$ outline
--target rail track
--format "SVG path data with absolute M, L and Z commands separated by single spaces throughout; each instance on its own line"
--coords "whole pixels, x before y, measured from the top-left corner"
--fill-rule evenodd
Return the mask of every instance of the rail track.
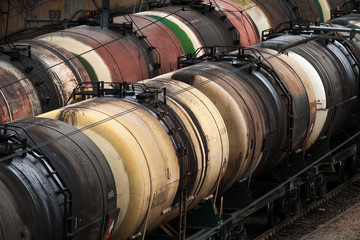
M 318 231 L 332 223 L 360 204 L 360 174 L 357 175 L 326 193 L 323 198 L 313 202 L 304 208 L 297 214 L 286 219 L 260 235 L 256 236 L 251 236 L 251 232 L 249 235 L 250 239 L 261 240 L 275 240 L 298 239 L 307 239 L 318 232 Z

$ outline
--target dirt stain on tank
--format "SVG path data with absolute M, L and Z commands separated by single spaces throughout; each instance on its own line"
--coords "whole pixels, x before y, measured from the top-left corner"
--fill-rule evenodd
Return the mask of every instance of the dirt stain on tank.
M 76 110 L 69 109 L 65 109 L 59 113 L 58 119 L 61 121 L 65 122 L 71 125 L 75 125 L 77 122 L 77 118 L 76 116 L 78 111 Z

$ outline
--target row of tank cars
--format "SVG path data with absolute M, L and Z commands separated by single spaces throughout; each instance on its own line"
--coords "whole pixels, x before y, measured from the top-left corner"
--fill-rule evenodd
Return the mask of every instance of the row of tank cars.
M 359 73 L 359 45 L 357 35 L 335 31 L 303 29 L 301 35 L 284 34 L 261 43 L 259 33 L 284 21 L 295 23 L 308 19 L 312 21 L 327 20 L 330 16 L 330 9 L 343 6 L 343 1 L 246 1 L 205 1 L 165 7 L 146 12 L 114 17 L 111 29 L 80 26 L 40 36 L 35 39 L 2 46 L 1 63 L 2 123 L 0 152 L 1 156 L 0 185 L 2 196 L 0 202 L 0 235 L 2 239 L 124 239 L 139 236 L 144 239 L 147 232 L 186 213 L 212 194 L 216 195 L 224 192 L 240 179 L 251 177 L 279 163 L 291 153 L 306 152 L 318 139 L 329 138 L 342 129 L 355 125 L 358 115 Z M 179 57 L 184 55 L 191 59 L 207 59 L 202 63 L 177 70 Z M 83 96 L 96 93 L 100 96 L 62 107 L 73 99 L 74 88 Z M 356 26 L 357 14 L 336 20 L 349 26 Z M 228 54 L 233 47 L 250 46 Z M 321 25 L 329 30 L 333 24 Z M 214 46 L 209 53 L 207 46 Z M 136 83 L 128 83 L 150 78 Z
M 344 5 L 343 1 L 317 1 L 284 1 L 280 0 L 260 1 L 239 1 L 235 3 L 226 1 L 206 1 L 201 3 L 195 2 L 184 5 L 174 5 L 140 13 L 114 17 L 109 29 L 102 29 L 98 27 L 84 25 L 40 36 L 34 39 L 3 45 L 1 57 L 1 72 L 5 80 L 1 84 L 1 104 L 0 119 L 2 123 L 29 116 L 35 116 L 39 114 L 65 105 L 70 98 L 73 89 L 83 82 L 96 82 L 100 81 L 111 82 L 132 82 L 154 77 L 177 69 L 178 57 L 187 54 L 193 54 L 199 48 L 205 46 L 248 46 L 259 42 L 262 32 L 268 29 L 275 28 L 283 22 L 296 22 L 329 20 L 331 13 L 330 9 L 339 9 Z

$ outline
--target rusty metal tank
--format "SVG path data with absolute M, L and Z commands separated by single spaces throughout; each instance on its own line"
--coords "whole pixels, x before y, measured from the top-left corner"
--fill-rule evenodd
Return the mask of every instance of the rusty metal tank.
M 247 12 L 247 11 L 242 8 L 238 5 L 230 1 L 226 0 L 216 1 L 211 0 L 207 0 L 203 1 L 214 7 L 217 12 L 223 16 L 224 20 L 228 19 L 236 30 L 237 34 L 239 34 L 239 41 L 240 39 L 239 45 L 243 46 L 247 46 L 252 45 L 260 41 L 260 35 L 256 24 L 253 19 Z
M 1 106 L 1 122 L 3 123 L 11 121 L 20 118 L 28 116 L 33 116 L 37 115 L 41 113 L 41 108 L 40 101 L 37 95 L 36 91 L 33 86 L 29 79 L 25 78 L 25 75 L 21 72 L 17 70 L 16 66 L 15 66 L 8 62 L 8 59 L 2 56 L 0 62 L 1 62 L 0 67 L 1 66 L 0 70 L 2 78 L 6 78 L 6 81 L 1 81 L 1 96 L 0 100 Z M 18 81 L 18 79 L 23 79 L 22 81 Z
M 178 57 L 187 54 L 194 54 L 196 50 L 204 46 L 247 46 L 259 42 L 259 38 L 254 25 L 249 16 L 238 7 L 223 1 L 221 5 L 211 6 L 202 3 L 193 7 L 175 6 L 170 6 L 140 13 L 114 17 L 110 30 L 87 26 L 81 26 L 40 36 L 36 39 L 47 41 L 60 46 L 77 56 L 87 70 L 92 81 L 120 82 L 122 81 L 133 82 L 153 77 L 176 69 Z
M 216 184 L 227 166 L 229 150 L 226 127 L 218 111 L 208 98 L 199 91 L 184 83 L 168 79 L 146 80 L 146 86 L 150 88 L 165 87 L 167 92 L 166 105 L 159 101 L 156 108 L 147 101 L 144 95 L 139 95 L 138 100 L 134 99 L 119 100 L 115 98 L 95 99 L 87 100 L 40 116 L 57 119 L 69 124 L 82 131 L 99 147 L 110 165 L 116 182 L 117 202 L 117 207 L 121 209 L 117 223 L 114 227 L 114 239 L 126 239 L 135 233 L 139 232 L 143 233 L 153 228 L 162 222 L 176 217 L 179 212 L 179 198 L 177 194 L 184 185 L 187 190 L 187 208 L 192 208 L 203 198 L 207 196 L 216 188 Z
M 152 62 L 148 55 L 146 46 L 138 39 L 135 36 L 125 37 L 119 32 L 106 29 L 102 29 L 99 27 L 92 27 L 84 25 L 40 36 L 35 39 L 46 41 L 60 46 L 73 53 L 84 66 L 88 73 L 92 82 L 95 83 L 99 81 L 113 82 L 128 81 L 137 81 L 143 78 L 148 78 L 152 70 L 150 67 Z
M 229 132 L 230 151 L 229 166 L 223 178 L 222 189 L 225 190 L 242 177 L 250 177 L 255 171 L 259 171 L 277 163 L 285 154 L 284 149 L 291 151 L 297 151 L 302 148 L 311 136 L 316 117 L 316 105 L 315 90 L 308 75 L 297 63 L 289 57 L 284 55 L 278 55 L 276 51 L 264 48 L 259 45 L 254 45 L 253 48 L 246 49 L 245 54 L 251 55 L 256 59 L 261 59 L 262 63 L 256 66 L 240 70 L 228 63 L 206 63 L 179 70 L 166 76 L 189 83 L 196 87 L 211 99 L 222 115 Z M 234 59 L 230 62 L 234 63 L 238 60 Z
M 258 0 L 233 0 L 233 2 L 240 5 L 253 19 L 256 24 L 259 28 L 260 34 L 264 30 L 277 27 L 279 24 L 290 21 L 295 21 L 297 18 L 294 9 L 291 9 L 291 6 L 288 1 L 276 0 L 270 0 L 266 1 Z M 267 23 L 265 28 L 263 22 Z
M 249 45 L 258 42 L 259 38 L 253 23 L 248 15 L 238 7 L 223 0 L 220 4 L 210 3 L 202 3 L 191 8 L 187 6 L 183 12 L 182 6 L 172 6 L 142 13 L 121 16 L 113 19 L 112 29 L 102 29 L 98 27 L 86 26 L 80 26 L 40 36 L 32 40 L 16 44 L 30 46 L 33 58 L 21 56 L 21 61 L 9 63 L 17 66 L 6 66 L 30 72 L 21 75 L 17 74 L 7 81 L 16 81 L 22 78 L 17 85 L 16 89 L 8 89 L 3 95 L 3 122 L 25 117 L 33 116 L 56 108 L 65 105 L 73 90 L 80 83 L 90 81 L 94 84 L 100 81 L 111 82 L 133 82 L 153 77 L 176 69 L 179 56 L 193 53 L 204 46 L 218 46 L 224 50 L 228 50 L 227 46 Z M 25 79 L 26 74 L 32 76 L 29 80 L 34 86 L 30 86 Z M 35 55 L 38 55 L 40 60 L 36 60 Z M 20 90 L 24 84 L 26 89 Z M 11 93 L 11 98 L 5 95 Z M 166 15 L 167 19 L 160 19 Z M 3 72 L 10 72 L 7 68 Z M 199 50 L 199 56 L 203 51 Z M 18 97 L 17 92 L 22 100 Z
M 129 24 L 132 22 L 134 29 L 137 33 L 138 38 L 143 39 L 143 43 L 147 46 L 147 52 L 144 52 L 152 57 L 152 64 L 147 66 L 152 69 L 150 72 L 149 77 L 153 77 L 157 75 L 169 72 L 177 69 L 177 63 L 178 57 L 185 54 L 184 49 L 178 36 L 171 31 L 167 26 L 153 18 L 138 14 L 131 15 L 126 15 L 113 18 L 113 22 L 117 24 Z M 144 79 L 146 79 L 145 76 L 136 76 L 137 66 L 135 63 L 133 66 L 129 66 L 128 71 L 132 70 L 133 72 L 124 75 L 123 80 L 128 82 L 137 81 Z M 125 62 L 131 60 L 126 58 L 126 55 L 122 55 Z M 130 75 L 136 75 L 133 77 Z
M 127 239 L 133 235 L 144 234 L 158 225 L 179 216 L 180 197 L 183 192 L 182 203 L 190 210 L 204 198 L 208 199 L 210 194 L 221 191 L 243 176 L 249 177 L 257 171 L 263 170 L 281 161 L 284 154 L 303 151 L 315 132 L 321 132 L 317 122 L 319 110 L 340 111 L 333 114 L 331 126 L 332 130 L 336 130 L 351 119 L 352 110 L 357 109 L 359 69 L 352 55 L 342 42 L 332 39 L 328 41 L 318 40 L 299 49 L 292 47 L 286 54 L 278 53 L 277 49 L 307 36 L 282 36 L 240 51 L 231 59 L 227 54 L 224 62 L 219 53 L 214 59 L 219 62 L 207 62 L 135 84 L 136 91 L 125 88 L 126 97 L 120 99 L 114 96 L 88 100 L 44 114 L 39 117 L 14 122 L 0 128 L 0 153 L 8 158 L 0 162 L 0 188 L 3 194 L 0 205 L 11 216 L 7 233 L 16 234 L 24 229 L 24 221 L 44 239 L 54 239 L 69 235 L 76 239 L 87 239 L 89 235 L 106 238 L 113 233 L 115 239 Z M 56 193 L 70 189 L 77 201 L 66 201 L 66 194 L 59 197 Z M 39 221 L 49 224 L 33 224 Z M 21 150 L 31 150 L 25 154 Z
M 227 29 L 224 19 L 223 21 L 220 13 L 214 9 L 210 9 L 206 4 L 200 4 L 197 8 L 188 6 L 170 6 L 140 13 L 138 14 L 147 16 L 159 21 L 168 27 L 177 37 L 180 41 L 186 54 L 194 54 L 196 51 L 204 46 L 239 46 L 239 36 L 233 32 L 238 31 L 230 24 Z M 244 44 L 249 45 L 245 41 Z M 201 55 L 202 52 L 198 53 Z
M 1 63 L 0 67 L 3 78 L 1 82 L 1 93 L 2 109 L 0 115 L 0 122 L 2 123 L 21 118 L 35 116 L 42 112 L 52 110 L 64 105 L 69 100 L 72 90 L 80 83 L 84 81 L 88 81 L 88 76 L 85 70 L 78 60 L 71 54 L 61 47 L 46 42 L 29 40 L 17 43 L 3 50 L 1 56 Z

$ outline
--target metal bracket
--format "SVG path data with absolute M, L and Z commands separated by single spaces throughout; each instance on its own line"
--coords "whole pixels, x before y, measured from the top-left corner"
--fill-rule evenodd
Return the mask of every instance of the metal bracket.
M 228 30 L 231 34 L 233 39 L 233 45 L 236 46 L 240 45 L 240 33 L 228 18 L 223 12 L 218 4 L 216 0 L 213 1 L 213 2 L 210 0 L 209 3 L 210 3 L 209 10 L 210 12 L 214 12 L 214 14 L 218 16 L 224 24 Z M 216 7 L 218 10 L 219 11 L 214 10 Z M 241 11 L 240 14 L 243 14 Z
M 0 128 L 0 158 L 2 158 L 15 154 L 16 151 L 21 150 L 22 150 L 21 158 L 26 156 L 26 152 L 25 151 L 27 148 L 27 138 L 20 139 L 17 137 L 8 133 L 9 131 L 13 131 L 8 129 L 8 125 L 4 125 L 3 128 Z M 12 159 L 12 157 L 6 160 L 11 163 Z
M 194 53 L 181 56 L 178 57 L 177 66 L 178 69 L 196 64 L 201 62 L 208 61 L 229 61 L 229 60 L 234 58 L 235 54 L 233 53 L 227 53 L 230 51 L 231 52 L 236 51 L 240 52 L 242 48 L 238 47 L 230 46 L 205 46 L 197 49 Z M 199 56 L 198 56 L 200 52 L 204 52 L 205 53 Z M 223 51 L 223 49 L 228 49 L 229 51 Z
M 95 84 L 91 82 L 84 82 L 80 83 L 74 88 L 72 93 L 67 101 L 65 105 L 66 105 L 73 99 L 81 98 L 83 100 L 94 97 L 98 97 L 113 96 L 121 98 L 128 96 L 135 96 L 137 100 L 141 103 L 149 102 L 158 98 L 162 92 L 164 101 L 166 105 L 166 88 L 158 89 L 152 89 L 146 86 L 146 84 L 140 83 L 133 83 L 121 82 L 117 83 L 113 82 L 106 82 L 102 81 Z
M 32 58 L 31 51 L 31 47 L 30 45 L 16 44 L 8 44 L 8 46 L 2 45 L 4 46 L 0 46 L 0 52 L 9 56 L 11 61 L 17 61 L 21 63 L 21 59 L 20 57 L 22 52 L 24 52 L 26 57 L 27 56 L 30 60 Z M 25 71 L 26 73 L 30 73 L 33 69 L 33 67 L 29 66 L 24 66 Z
M 124 22 L 121 24 L 112 23 L 110 26 L 111 29 L 115 29 L 120 31 L 123 35 L 125 35 L 129 33 L 133 33 L 133 22 L 131 21 L 127 22 Z

